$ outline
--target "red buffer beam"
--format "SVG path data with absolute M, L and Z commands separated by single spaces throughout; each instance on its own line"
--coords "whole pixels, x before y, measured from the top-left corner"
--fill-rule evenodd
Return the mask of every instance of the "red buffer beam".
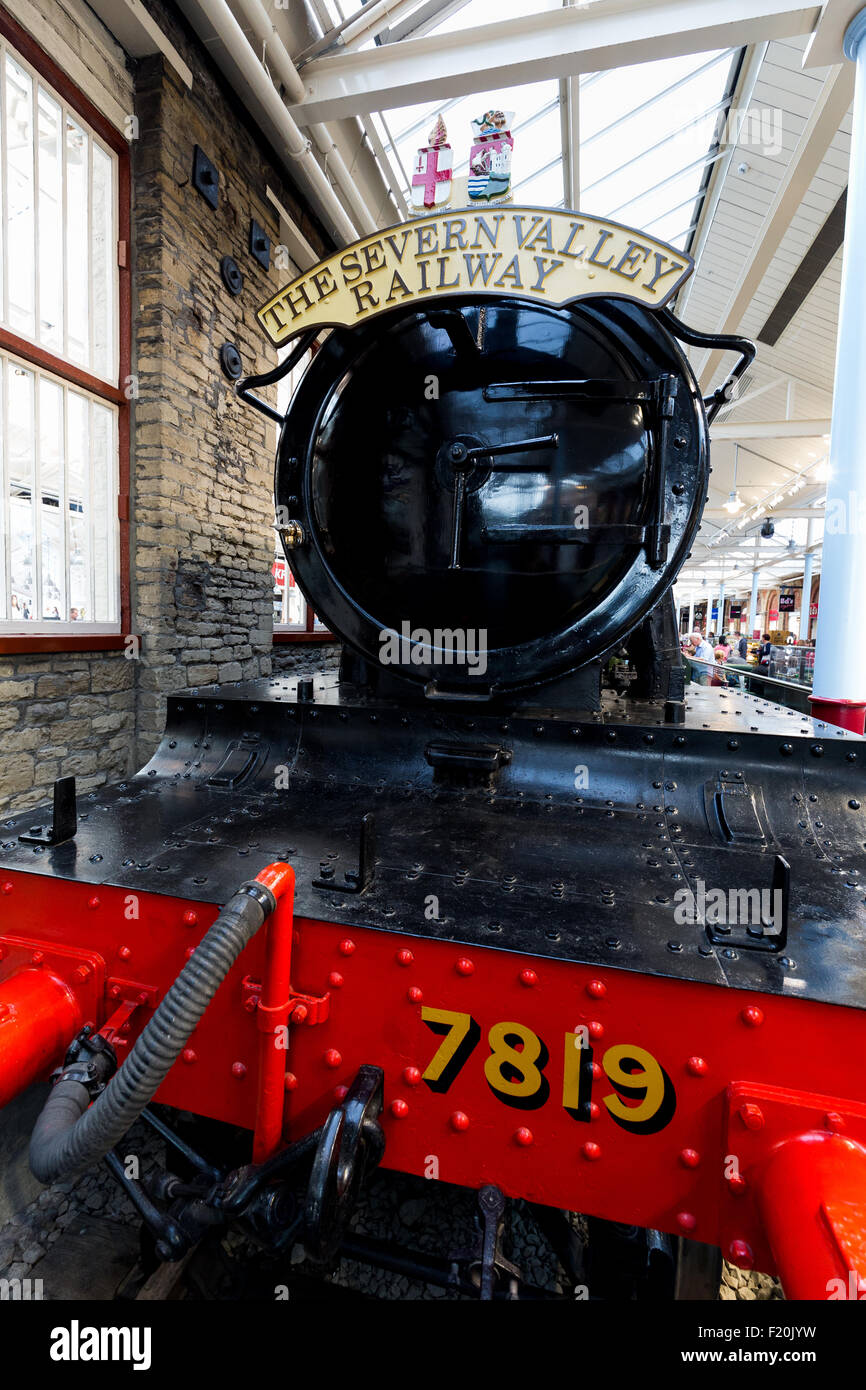
M 73 991 L 59 978 L 49 971 L 37 968 L 22 969 L 0 985 L 0 1109 L 61 1060 L 70 1040 L 81 1027 L 83 1020 L 80 1005 Z

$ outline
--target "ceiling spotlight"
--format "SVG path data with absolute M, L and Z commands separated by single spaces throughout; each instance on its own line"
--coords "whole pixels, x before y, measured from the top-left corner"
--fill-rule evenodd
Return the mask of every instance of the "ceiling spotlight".
M 768 517 L 767 517 L 761 527 L 760 533 L 763 538 L 772 538 L 776 530 L 773 521 Z
M 735 488 L 730 494 L 727 501 L 723 504 L 725 510 L 732 514 L 734 514 L 741 510 L 744 504 Z

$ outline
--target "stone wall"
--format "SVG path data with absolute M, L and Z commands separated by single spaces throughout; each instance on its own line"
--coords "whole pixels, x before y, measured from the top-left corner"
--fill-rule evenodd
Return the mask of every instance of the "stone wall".
M 76 773 L 83 792 L 130 773 L 150 756 L 163 728 L 165 697 L 169 691 L 268 675 L 272 659 L 273 461 L 276 437 L 274 425 L 238 402 L 219 368 L 219 349 L 226 340 L 237 344 L 247 373 L 268 370 L 276 360 L 254 318 L 254 310 L 275 291 L 286 272 L 261 267 L 248 249 L 251 217 L 277 242 L 279 218 L 265 191 L 271 188 L 316 250 L 328 249 L 320 231 L 174 4 L 145 0 L 147 7 L 195 76 L 190 90 L 161 55 L 125 63 L 116 42 L 79 0 L 22 0 L 18 20 L 44 44 L 55 14 L 61 51 L 53 54 L 112 120 L 133 109 L 139 124 L 131 148 L 133 187 L 131 267 L 133 295 L 132 369 L 137 393 L 132 410 L 131 503 L 131 632 L 139 638 L 127 660 L 123 652 L 66 653 L 0 656 L 0 811 L 33 806 L 48 799 L 55 776 Z M 191 183 L 194 144 L 201 146 L 220 171 L 219 207 L 214 212 Z M 223 285 L 219 267 L 222 256 L 233 255 L 244 276 L 243 291 L 235 299 Z M 280 669 L 336 649 L 284 647 Z
M 272 662 L 273 675 L 286 676 L 305 675 L 321 671 L 336 672 L 339 666 L 341 648 L 339 642 L 328 642 L 276 644 L 273 649 Z
M 160 55 L 140 62 L 136 78 L 138 137 L 134 147 L 134 310 L 138 387 L 134 411 L 134 607 L 142 643 L 136 664 L 136 758 L 140 763 L 152 752 L 164 723 L 164 697 L 168 691 L 270 674 L 272 649 L 273 473 L 276 428 L 258 413 L 239 403 L 219 370 L 219 347 L 228 340 L 239 348 L 246 373 L 266 371 L 275 361 L 253 314 L 280 283 L 273 257 L 267 273 L 248 250 L 251 217 L 277 242 L 279 218 L 265 191 L 270 186 L 314 245 L 325 246 L 272 158 L 173 9 L 151 0 L 148 8 L 196 75 L 191 92 Z M 220 170 L 219 205 L 215 212 L 191 183 L 194 144 L 199 144 Z M 234 298 L 223 284 L 219 266 L 223 255 L 233 255 L 245 277 L 242 293 Z
M 121 652 L 69 653 L 0 657 L 0 811 L 28 807 L 48 798 L 57 776 L 77 775 L 79 788 L 86 791 L 123 776 L 130 768 L 133 722 L 133 667 Z

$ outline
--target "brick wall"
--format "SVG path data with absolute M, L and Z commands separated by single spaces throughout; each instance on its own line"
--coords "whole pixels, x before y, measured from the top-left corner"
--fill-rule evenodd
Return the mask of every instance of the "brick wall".
M 267 675 L 272 661 L 273 466 L 275 426 L 237 401 L 219 369 L 218 351 L 225 340 L 238 345 L 246 373 L 268 370 L 275 359 L 254 319 L 254 309 L 274 292 L 285 272 L 265 272 L 248 251 L 250 218 L 254 217 L 276 244 L 279 232 L 277 212 L 265 195 L 269 185 L 317 250 L 327 249 L 319 230 L 174 5 L 146 0 L 152 14 L 195 75 L 190 91 L 161 55 L 127 63 L 139 133 L 132 143 L 133 370 L 138 393 L 133 405 L 131 501 L 132 630 L 141 640 L 131 660 L 122 653 L 64 653 L 0 657 L 0 811 L 35 805 L 48 799 L 55 776 L 76 773 L 84 792 L 132 771 L 149 757 L 161 734 L 168 691 Z M 93 69 L 103 87 L 111 80 L 118 112 L 126 104 L 116 45 L 101 27 L 85 6 L 66 0 L 60 9 L 65 49 L 83 81 Z M 193 145 L 200 144 L 220 170 L 219 207 L 215 213 L 191 184 Z M 324 664 L 335 648 L 282 648 L 278 668 Z M 20 21 L 36 35 L 57 0 L 24 0 Z M 235 257 L 244 276 L 243 292 L 235 299 L 222 284 L 218 264 L 226 253 Z

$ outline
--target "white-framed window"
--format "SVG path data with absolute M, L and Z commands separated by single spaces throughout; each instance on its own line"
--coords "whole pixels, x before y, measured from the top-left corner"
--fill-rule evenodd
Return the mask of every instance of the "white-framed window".
M 114 631 L 119 620 L 117 496 L 117 407 L 0 350 L 0 494 L 7 523 L 3 530 L 0 563 L 0 601 L 10 627 L 53 625 L 43 630 L 78 632 L 82 622 L 99 631 Z
M 0 635 L 49 635 L 120 632 L 119 418 L 123 400 L 120 381 L 119 212 L 119 155 L 82 116 L 65 83 L 62 95 L 33 64 L 0 35 L 0 479 Z

